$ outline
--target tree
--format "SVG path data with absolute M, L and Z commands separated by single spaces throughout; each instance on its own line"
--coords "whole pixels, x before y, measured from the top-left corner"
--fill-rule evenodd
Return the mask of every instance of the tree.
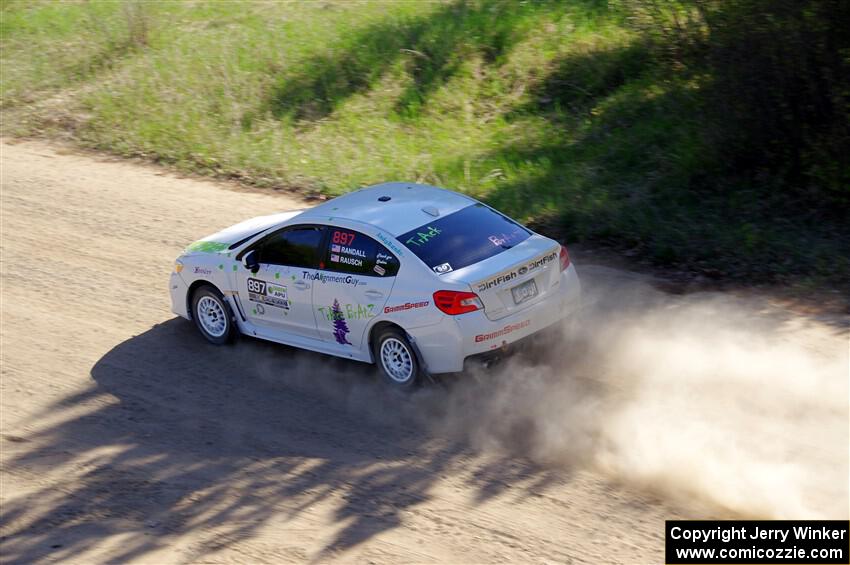
M 337 299 L 335 299 L 332 308 L 331 316 L 333 321 L 334 329 L 334 336 L 337 342 L 341 344 L 347 344 L 351 345 L 346 336 L 350 331 L 345 320 L 344 315 Z

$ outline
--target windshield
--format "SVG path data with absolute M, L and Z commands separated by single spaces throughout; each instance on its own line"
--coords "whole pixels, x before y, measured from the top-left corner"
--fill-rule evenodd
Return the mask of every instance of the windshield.
M 531 235 L 527 229 L 506 217 L 481 204 L 477 203 L 444 217 L 435 220 L 399 236 L 397 239 L 406 246 L 435 272 L 441 274 L 460 269 L 496 255 L 526 240 Z

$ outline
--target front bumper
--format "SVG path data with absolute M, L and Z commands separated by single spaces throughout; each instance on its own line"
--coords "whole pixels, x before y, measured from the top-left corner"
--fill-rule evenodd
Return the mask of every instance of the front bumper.
M 170 278 L 169 285 L 169 289 L 171 300 L 171 308 L 172 312 L 186 319 L 191 319 L 188 309 L 187 298 L 188 286 L 178 273 L 172 271 Z
M 498 350 L 550 326 L 573 314 L 579 309 L 581 290 L 575 267 L 571 264 L 561 275 L 558 291 L 550 294 L 547 298 L 520 312 L 496 321 L 489 320 L 482 310 L 453 317 L 447 316 L 438 324 L 414 330 L 410 332 L 431 374 L 463 371 L 464 361 L 467 357 Z

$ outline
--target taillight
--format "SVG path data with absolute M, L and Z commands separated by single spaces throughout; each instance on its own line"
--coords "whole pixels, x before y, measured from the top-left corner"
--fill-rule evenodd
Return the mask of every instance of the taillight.
M 437 308 L 448 315 L 458 315 L 478 310 L 483 308 L 481 301 L 475 293 L 470 292 L 458 291 L 440 290 L 433 294 L 434 303 Z
M 568 252 L 565 246 L 562 245 L 560 248 L 560 252 L 559 256 L 560 262 L 560 267 L 561 271 L 566 270 L 570 264 L 570 260 Z

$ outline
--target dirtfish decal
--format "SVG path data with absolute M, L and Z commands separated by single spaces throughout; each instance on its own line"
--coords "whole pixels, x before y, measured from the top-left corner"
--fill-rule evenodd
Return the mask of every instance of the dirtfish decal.
M 479 283 L 476 291 L 481 292 L 510 281 L 517 277 L 524 275 L 529 271 L 533 270 L 549 263 L 557 259 L 558 254 L 553 252 L 537 259 L 531 261 L 518 269 L 503 273 L 489 280 Z

